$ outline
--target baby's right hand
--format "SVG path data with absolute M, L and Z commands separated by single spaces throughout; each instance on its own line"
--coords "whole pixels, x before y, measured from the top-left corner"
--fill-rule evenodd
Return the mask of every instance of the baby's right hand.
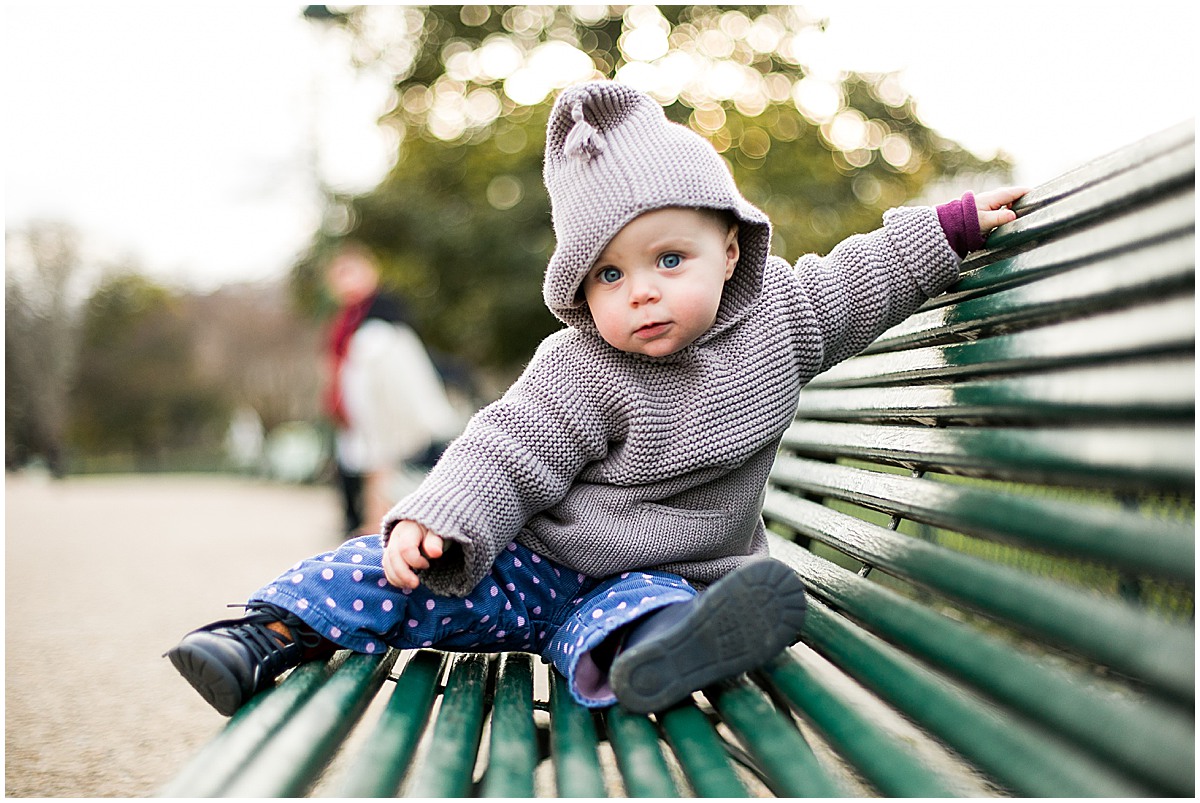
M 392 530 L 383 555 L 383 566 L 386 578 L 392 586 L 411 590 L 417 588 L 420 582 L 415 571 L 430 568 L 429 560 L 442 557 L 444 550 L 444 539 L 417 522 L 402 519 Z

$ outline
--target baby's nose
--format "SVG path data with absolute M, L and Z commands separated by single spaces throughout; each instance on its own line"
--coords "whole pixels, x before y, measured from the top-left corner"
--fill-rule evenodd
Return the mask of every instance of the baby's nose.
M 643 278 L 639 277 L 630 283 L 630 301 L 634 306 L 658 300 L 661 296 L 660 290 L 656 281 L 650 277 Z

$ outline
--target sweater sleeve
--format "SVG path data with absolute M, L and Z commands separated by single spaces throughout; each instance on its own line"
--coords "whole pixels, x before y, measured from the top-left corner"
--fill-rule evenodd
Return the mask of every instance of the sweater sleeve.
M 959 259 L 948 243 L 935 210 L 927 207 L 893 209 L 884 215 L 884 227 L 870 234 L 853 236 L 839 244 L 825 257 L 805 256 L 796 263 L 796 272 L 804 295 L 811 306 L 821 335 L 823 352 L 819 371 L 823 371 L 862 350 L 887 329 L 908 317 L 927 299 L 941 293 L 958 277 Z
M 601 418 L 580 391 L 579 370 L 570 360 L 555 359 L 556 354 L 539 352 L 530 366 L 502 398 L 477 412 L 418 489 L 399 502 L 385 517 L 381 531 L 385 541 L 397 522 L 408 519 L 421 523 L 453 544 L 446 555 L 420 574 L 422 582 L 434 593 L 465 596 L 486 576 L 495 558 L 533 515 L 561 500 L 584 465 L 605 455 L 609 441 Z
M 982 248 L 985 242 L 979 225 L 978 211 L 973 193 L 967 191 L 961 198 L 935 207 L 938 217 L 948 242 L 959 257 L 964 258 L 968 253 Z

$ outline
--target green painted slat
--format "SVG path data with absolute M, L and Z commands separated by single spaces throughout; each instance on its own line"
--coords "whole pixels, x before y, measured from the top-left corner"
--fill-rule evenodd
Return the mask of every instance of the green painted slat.
M 657 732 L 648 718 L 628 712 L 618 705 L 605 710 L 605 719 L 609 740 L 613 748 L 628 796 L 666 798 L 679 796 L 660 748 Z
M 925 669 L 902 653 L 834 614 L 818 600 L 810 599 L 805 641 L 923 727 L 947 743 L 983 771 L 1022 797 L 1137 797 L 1155 794 L 1155 790 L 1136 782 L 1020 720 L 1004 714 L 981 698 L 968 694 Z
M 724 721 L 737 736 L 765 774 L 769 787 L 779 797 L 841 797 L 845 793 L 822 767 L 788 714 L 781 712 L 755 687 L 743 677 L 704 691 Z
M 740 780 L 727 755 L 721 739 L 708 719 L 691 702 L 658 713 L 658 721 L 696 796 L 708 798 L 717 797 L 750 797 L 749 792 Z
M 1085 262 L 1147 243 L 1195 232 L 1195 191 L 1185 187 L 1177 193 L 1104 221 L 1100 224 L 1041 244 L 1036 248 L 1009 255 L 999 252 L 991 252 L 967 259 L 963 264 L 960 280 L 944 294 L 926 302 L 924 309 L 946 306 L 1007 287 L 1030 282 Z
M 811 592 L 877 635 L 1027 717 L 1063 734 L 1112 763 L 1177 794 L 1190 794 L 1194 749 L 1194 724 L 1188 706 L 1173 706 L 1146 696 L 1134 694 L 1116 696 L 1098 687 L 1091 675 L 1031 656 L 1003 642 L 818 557 L 796 545 L 772 535 L 770 541 L 771 555 L 790 564 L 804 579 Z
M 1174 187 L 1194 182 L 1195 156 L 1194 148 L 1186 144 L 1099 182 L 1088 188 L 1087 192 L 1076 193 L 1026 213 L 1018 207 L 1018 220 L 995 229 L 988 238 L 986 245 L 988 249 L 1014 248 L 1039 239 L 1066 228 L 1079 226 L 1141 202 L 1148 198 L 1168 192 Z
M 446 660 L 445 654 L 428 651 L 419 651 L 410 657 L 399 678 L 375 729 L 345 773 L 345 780 L 339 791 L 343 797 L 392 797 L 396 795 L 427 723 Z
M 840 388 L 807 388 L 800 394 L 798 416 L 806 419 L 882 423 L 968 423 L 974 426 L 993 424 L 1132 422 L 1166 423 L 1194 419 L 1194 360 L 1189 358 L 1168 358 L 1111 366 L 1074 368 L 1006 376 L 999 379 L 962 381 L 952 384 Z
M 551 672 L 550 705 L 551 719 L 550 742 L 558 795 L 562 797 L 605 797 L 606 791 L 597 754 L 598 741 L 592 713 L 571 698 L 564 679 L 558 672 Z
M 1140 678 L 1181 699 L 1193 698 L 1195 637 L 1192 628 L 1169 624 L 1133 606 L 1003 566 L 881 527 L 769 488 L 764 509 L 769 517 L 808 537 L 816 539 L 877 568 L 946 595 L 966 605 L 1055 644 L 1066 646 L 1127 674 Z
M 346 654 L 340 653 L 330 662 L 315 661 L 298 666 L 277 686 L 255 696 L 237 711 L 220 734 L 203 749 L 158 796 L 164 797 L 216 797 L 265 743 L 286 721 L 291 712 L 314 692 Z
M 991 375 L 1104 364 L 1125 360 L 1194 355 L 1195 331 L 1194 296 L 1188 295 L 1128 309 L 983 339 L 968 343 L 927 347 L 855 357 L 833 367 L 811 382 L 809 388 L 878 386 L 922 382 L 959 380 Z
M 840 389 L 811 388 L 800 394 L 799 415 L 804 418 L 838 421 L 865 421 L 877 423 L 968 423 L 972 425 L 1058 423 L 1170 423 L 1191 419 L 1194 400 L 1190 381 L 1195 373 L 1193 361 L 1169 357 L 1137 363 L 1088 368 L 1071 368 L 1008 376 L 997 379 L 959 381 L 953 384 L 859 387 Z
M 532 657 L 527 653 L 506 653 L 501 656 L 491 720 L 488 766 L 483 779 L 482 797 L 534 797 L 534 775 L 538 761 L 537 733 L 533 715 L 533 680 Z
M 804 455 L 822 458 L 844 457 L 964 475 L 1039 484 L 1190 493 L 1194 483 L 1194 429 L 1189 426 L 1150 426 L 1126 429 L 1102 428 L 929 428 L 833 423 L 806 421 L 793 424 L 783 436 L 782 446 Z
M 223 791 L 223 797 L 294 797 L 302 795 L 322 772 L 385 679 L 397 656 L 396 652 L 390 650 L 384 655 L 351 654 L 317 691 L 303 703 Z
M 1132 250 L 1126 250 L 1023 284 L 920 312 L 882 334 L 870 347 L 870 352 L 893 351 L 976 337 L 999 327 L 1011 331 L 1109 310 L 1121 309 L 1195 289 L 1195 237 L 1190 232 Z
M 793 493 L 839 499 L 926 524 L 982 538 L 1077 557 L 1133 571 L 1189 582 L 1195 579 L 1195 532 L 1193 526 L 1116 508 L 1050 498 L 1024 496 L 1001 491 L 897 475 L 780 455 L 771 470 L 771 482 Z
M 823 685 L 790 655 L 782 655 L 764 667 L 764 673 L 775 688 L 792 703 L 801 715 L 812 722 L 837 752 L 848 760 L 864 778 L 886 797 L 951 797 L 955 795 L 943 780 L 906 749 L 904 743 L 880 728 L 840 696 Z
M 490 663 L 488 656 L 475 653 L 455 655 L 447 680 L 430 744 L 416 775 L 406 786 L 405 795 L 415 797 L 464 797 L 470 793 L 481 737 L 486 704 L 485 700 Z

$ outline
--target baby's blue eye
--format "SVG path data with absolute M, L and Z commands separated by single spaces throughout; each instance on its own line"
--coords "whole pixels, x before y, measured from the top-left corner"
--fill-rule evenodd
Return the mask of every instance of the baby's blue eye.
M 681 264 L 682 260 L 681 256 L 677 254 L 672 253 L 663 255 L 659 260 L 659 267 L 667 269 L 672 269 L 677 267 Z
M 620 279 L 622 275 L 621 271 L 616 268 L 610 267 L 602 270 L 598 273 L 597 278 L 601 283 L 614 283 Z

